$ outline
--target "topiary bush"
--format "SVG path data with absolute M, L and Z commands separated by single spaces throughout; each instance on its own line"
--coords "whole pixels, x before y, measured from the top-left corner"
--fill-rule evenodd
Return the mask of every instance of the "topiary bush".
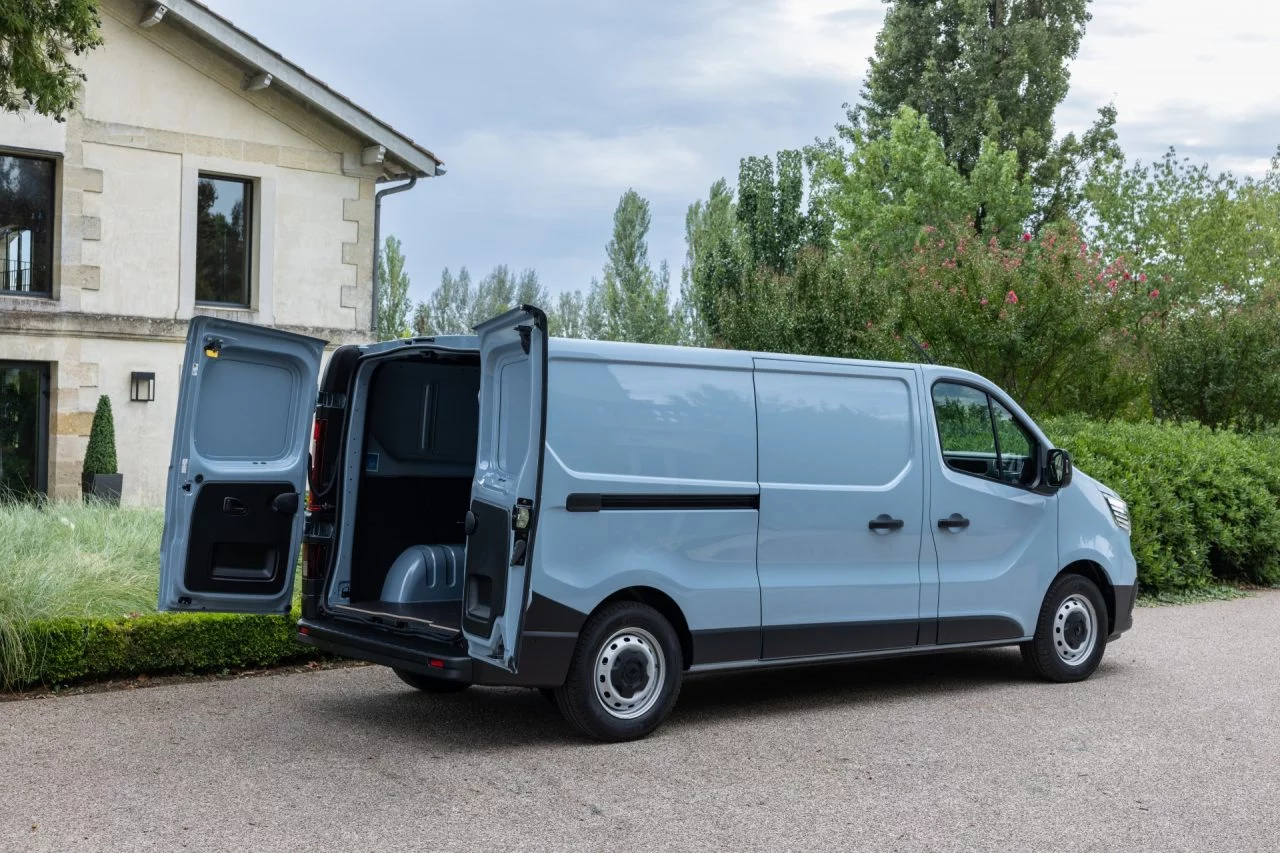
M 101 395 L 93 418 L 88 445 L 86 449 L 83 471 L 84 475 L 113 475 L 119 473 L 117 458 L 113 415 L 110 400 L 107 395 Z
M 1191 591 L 1222 581 L 1280 585 L 1280 439 L 1275 432 L 1254 436 L 1192 424 L 1102 422 L 1070 416 L 1047 420 L 1041 424 L 1052 440 L 1069 450 L 1080 469 L 1116 490 L 1129 503 L 1133 526 L 1131 541 L 1143 589 L 1153 592 Z

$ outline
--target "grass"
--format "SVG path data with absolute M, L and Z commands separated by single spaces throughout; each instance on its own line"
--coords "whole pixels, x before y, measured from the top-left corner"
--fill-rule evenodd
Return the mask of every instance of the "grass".
M 105 505 L 74 502 L 50 502 L 42 505 L 13 503 L 0 505 L 0 650 L 0 669 L 11 672 L 22 669 L 23 644 L 18 641 L 29 623 L 64 618 L 117 616 L 155 611 L 158 586 L 159 549 L 163 523 L 163 512 L 153 509 L 117 509 Z

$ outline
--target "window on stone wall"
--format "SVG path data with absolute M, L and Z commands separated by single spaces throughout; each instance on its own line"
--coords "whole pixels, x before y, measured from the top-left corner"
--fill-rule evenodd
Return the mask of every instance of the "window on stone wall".
M 251 265 L 253 198 L 254 185 L 251 180 L 201 174 L 198 182 L 195 286 L 197 303 L 248 307 L 251 303 Z
M 54 160 L 15 155 L 0 154 L 0 294 L 10 295 L 51 296 L 52 287 L 54 230 L 55 164 Z

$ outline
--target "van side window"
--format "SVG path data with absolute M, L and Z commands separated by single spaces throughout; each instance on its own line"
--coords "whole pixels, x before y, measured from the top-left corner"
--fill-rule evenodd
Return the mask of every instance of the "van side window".
M 1036 479 L 1036 443 L 1032 437 L 1003 405 L 979 389 L 955 383 L 939 382 L 934 385 L 932 394 L 943 458 L 949 468 L 963 473 L 1022 486 L 1032 486 Z

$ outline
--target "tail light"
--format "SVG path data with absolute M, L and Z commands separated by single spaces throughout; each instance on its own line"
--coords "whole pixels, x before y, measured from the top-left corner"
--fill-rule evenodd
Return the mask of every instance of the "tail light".
M 327 421 L 317 418 L 314 422 L 309 477 L 310 486 L 309 493 L 309 505 L 315 494 L 321 485 L 321 476 L 323 468 L 323 450 Z

